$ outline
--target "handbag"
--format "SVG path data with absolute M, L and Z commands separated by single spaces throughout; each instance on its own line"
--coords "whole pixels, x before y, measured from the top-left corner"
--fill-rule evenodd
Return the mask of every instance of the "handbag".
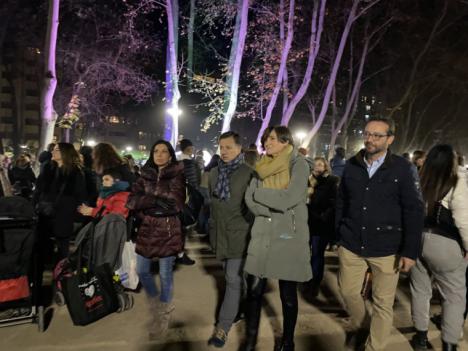
M 201 209 L 203 205 L 204 201 L 203 195 L 194 187 L 188 183 L 186 183 L 186 202 L 183 209 L 179 215 L 180 221 L 181 219 L 182 226 L 186 227 L 191 226 L 197 223 L 198 217 Z
M 64 297 L 72 320 L 75 325 L 87 325 L 104 317 L 116 311 L 119 307 L 118 299 L 114 285 L 113 276 L 110 266 L 106 263 L 93 269 L 92 272 L 84 268 L 75 272 L 69 277 L 64 278 L 62 285 Z
M 112 271 L 110 265 L 106 263 L 96 267 L 89 267 L 92 261 L 94 228 L 97 222 L 96 220 L 92 222 L 93 227 L 90 231 L 88 237 L 89 243 L 88 267 L 82 267 L 82 246 L 79 247 L 79 251 L 77 269 L 69 276 L 64 278 L 62 282 L 63 292 L 69 313 L 75 325 L 87 325 L 104 317 L 118 310 L 119 304 Z

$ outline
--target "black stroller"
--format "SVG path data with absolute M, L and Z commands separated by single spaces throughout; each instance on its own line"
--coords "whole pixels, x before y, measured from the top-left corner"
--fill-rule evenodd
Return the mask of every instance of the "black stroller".
M 32 204 L 23 197 L 0 197 L 0 326 L 8 326 L 32 322 L 38 324 L 39 331 L 44 331 L 44 307 L 39 305 L 39 294 L 38 277 L 37 262 L 38 258 L 37 245 L 36 221 Z
M 125 292 L 123 287 L 120 282 L 119 277 L 113 273 L 116 269 L 120 267 L 123 247 L 127 237 L 127 224 L 124 218 L 118 215 L 113 214 L 109 214 L 105 216 L 95 219 L 80 230 L 75 240 L 76 249 L 70 254 L 68 258 L 63 260 L 58 263 L 54 270 L 55 292 L 54 300 L 59 305 L 65 305 L 67 300 L 63 284 L 83 268 L 93 273 L 99 267 L 108 266 L 107 271 L 101 275 L 103 290 L 107 284 L 107 295 L 103 298 L 108 305 L 103 308 L 110 312 L 121 312 L 133 308 L 133 296 Z M 69 303 L 68 307 L 73 319 L 73 312 Z M 85 325 L 83 323 L 78 323 L 74 320 L 75 324 Z

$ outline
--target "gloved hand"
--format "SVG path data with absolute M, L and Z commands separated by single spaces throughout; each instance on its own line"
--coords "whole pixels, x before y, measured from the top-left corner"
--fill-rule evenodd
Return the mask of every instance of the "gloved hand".
M 156 199 L 155 203 L 156 205 L 164 210 L 168 210 L 174 207 L 176 203 L 175 202 L 173 199 L 165 198 L 166 197 L 161 197 L 157 196 Z

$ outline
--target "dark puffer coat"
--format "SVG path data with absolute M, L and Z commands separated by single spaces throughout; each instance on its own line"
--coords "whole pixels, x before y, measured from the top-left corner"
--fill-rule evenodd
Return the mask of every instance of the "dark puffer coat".
M 81 221 L 82 218 L 77 211 L 77 207 L 86 201 L 87 197 L 87 192 L 84 172 L 80 169 L 74 169 L 68 174 L 58 167 L 55 162 L 45 163 L 43 171 L 39 176 L 36 184 L 36 188 L 33 199 L 33 203 L 36 204 L 41 201 L 53 202 L 55 205 L 55 215 L 51 223 L 53 226 L 53 233 L 47 233 L 59 237 L 71 237 L 73 233 L 73 223 Z
M 172 215 L 164 217 L 156 217 L 148 215 L 151 211 L 148 210 L 157 208 L 156 199 L 159 197 L 175 200 L 175 208 L 169 212 L 176 213 L 182 211 L 185 201 L 186 191 L 185 186 L 184 167 L 182 161 L 169 165 L 159 171 L 148 166 L 142 169 L 141 177 L 133 184 L 131 193 L 127 203 L 128 208 L 136 211 L 138 216 L 141 220 L 136 243 L 136 252 L 141 255 L 148 258 L 158 258 L 171 256 L 183 251 L 183 239 L 181 222 L 177 215 Z
M 308 212 L 308 221 L 310 233 L 313 236 L 322 236 L 328 239 L 334 239 L 334 225 L 335 207 L 338 188 L 339 178 L 333 175 L 327 175 L 325 176 L 321 176 L 315 177 L 317 182 L 314 188 L 314 193 L 309 197 Z

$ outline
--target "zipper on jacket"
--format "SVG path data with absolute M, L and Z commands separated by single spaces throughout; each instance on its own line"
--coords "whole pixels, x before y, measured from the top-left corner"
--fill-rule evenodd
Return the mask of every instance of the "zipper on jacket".
M 292 215 L 292 219 L 293 229 L 294 233 L 296 233 L 296 227 L 295 212 L 293 208 L 291 211 Z
M 171 233 L 171 226 L 169 224 L 169 217 L 166 217 L 166 223 L 169 235 L 170 238 L 172 234 Z

